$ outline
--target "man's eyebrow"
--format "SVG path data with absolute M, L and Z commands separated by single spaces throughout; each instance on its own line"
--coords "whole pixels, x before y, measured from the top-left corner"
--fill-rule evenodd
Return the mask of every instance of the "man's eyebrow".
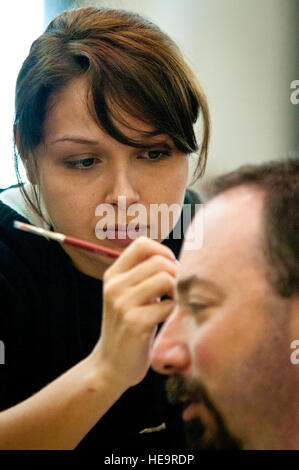
M 176 289 L 179 294 L 185 294 L 192 286 L 199 285 L 210 290 L 211 291 L 216 295 L 222 298 L 224 297 L 224 294 L 220 288 L 213 282 L 211 280 L 202 278 L 195 274 L 179 280 L 176 286 Z

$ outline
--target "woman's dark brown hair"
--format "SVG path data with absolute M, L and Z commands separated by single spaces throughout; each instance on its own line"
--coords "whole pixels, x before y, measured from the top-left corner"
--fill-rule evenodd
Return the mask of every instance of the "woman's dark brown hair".
M 29 170 L 38 176 L 38 164 L 34 157 L 34 150 L 43 140 L 43 126 L 50 96 L 67 85 L 74 78 L 82 77 L 86 78 L 92 98 L 91 112 L 100 127 L 120 142 L 137 148 L 145 145 L 137 141 L 132 141 L 119 130 L 115 124 L 119 119 L 117 110 L 121 110 L 153 126 L 156 131 L 149 135 L 154 135 L 162 133 L 170 136 L 179 150 L 188 153 L 198 152 L 198 161 L 194 176 L 194 181 L 203 173 L 206 163 L 210 128 L 208 107 L 205 95 L 174 42 L 154 24 L 138 15 L 124 11 L 89 7 L 66 11 L 51 21 L 46 30 L 32 45 L 29 53 L 19 73 L 16 86 L 14 131 L 15 141 L 15 167 L 20 189 L 25 199 L 37 213 L 41 215 L 39 202 L 35 205 L 25 191 L 22 184 L 18 167 L 19 156 Z M 199 149 L 193 126 L 202 113 L 203 131 L 203 138 Z

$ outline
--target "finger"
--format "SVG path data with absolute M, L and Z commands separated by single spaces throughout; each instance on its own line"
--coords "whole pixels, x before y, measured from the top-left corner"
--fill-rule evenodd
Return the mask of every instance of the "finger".
M 145 237 L 140 237 L 132 243 L 113 264 L 105 273 L 104 280 L 113 276 L 117 274 L 122 273 L 127 271 L 148 258 L 154 255 L 159 255 L 163 256 L 167 258 L 173 262 L 176 260 L 175 256 L 171 250 L 167 247 L 158 242 Z
M 175 277 L 177 270 L 177 265 L 164 256 L 159 255 L 155 255 L 150 258 L 142 262 L 128 271 L 122 274 L 120 278 L 116 281 L 120 283 L 120 289 L 122 285 L 127 287 L 138 284 L 151 277 L 157 273 L 162 272 L 166 272 Z
M 148 305 L 136 308 L 130 312 L 132 322 L 137 325 L 139 324 L 140 332 L 142 331 L 149 334 L 152 334 L 154 328 L 160 323 L 164 322 L 172 312 L 174 308 L 175 304 L 173 300 L 168 299 L 156 304 L 152 305 Z
M 167 295 L 173 297 L 175 282 L 175 280 L 173 276 L 164 271 L 157 273 L 135 286 L 131 288 L 126 293 L 126 297 L 125 302 L 127 311 L 137 306 L 146 305 L 150 303 L 155 299 Z

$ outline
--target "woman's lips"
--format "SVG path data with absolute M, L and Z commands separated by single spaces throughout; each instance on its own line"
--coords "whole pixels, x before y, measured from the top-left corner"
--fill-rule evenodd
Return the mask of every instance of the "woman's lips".
M 105 231 L 107 239 L 108 239 L 117 243 L 127 245 L 131 243 L 136 239 L 141 236 L 146 236 L 147 234 L 147 226 L 140 226 L 133 229 L 128 230 L 127 228 L 121 228 L 117 227 L 113 228 L 109 228 Z

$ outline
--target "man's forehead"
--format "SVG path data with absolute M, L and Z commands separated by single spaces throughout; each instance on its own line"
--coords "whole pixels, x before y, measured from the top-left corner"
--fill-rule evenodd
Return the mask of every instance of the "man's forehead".
M 254 234 L 261 233 L 262 225 L 263 192 L 248 185 L 244 185 L 225 191 L 202 205 L 187 231 L 186 238 L 192 239 L 191 233 L 202 229 L 203 235 L 203 244 L 211 238 L 214 240 L 221 240 L 226 233 L 230 235 L 234 239 L 233 235 L 240 233 L 244 235 L 250 231 Z M 201 247 L 195 244 L 194 249 L 197 250 Z M 224 229 L 218 233 L 217 229 Z
M 259 251 L 262 232 L 262 221 L 263 193 L 254 188 L 243 185 L 220 194 L 207 203 L 203 204 L 189 227 L 180 257 L 181 265 L 181 272 L 183 277 L 193 274 L 200 274 L 211 265 L 218 266 L 221 270 L 221 263 L 235 262 L 234 258 L 241 257 L 246 261 Z M 201 244 L 195 234 L 197 230 L 202 230 Z

